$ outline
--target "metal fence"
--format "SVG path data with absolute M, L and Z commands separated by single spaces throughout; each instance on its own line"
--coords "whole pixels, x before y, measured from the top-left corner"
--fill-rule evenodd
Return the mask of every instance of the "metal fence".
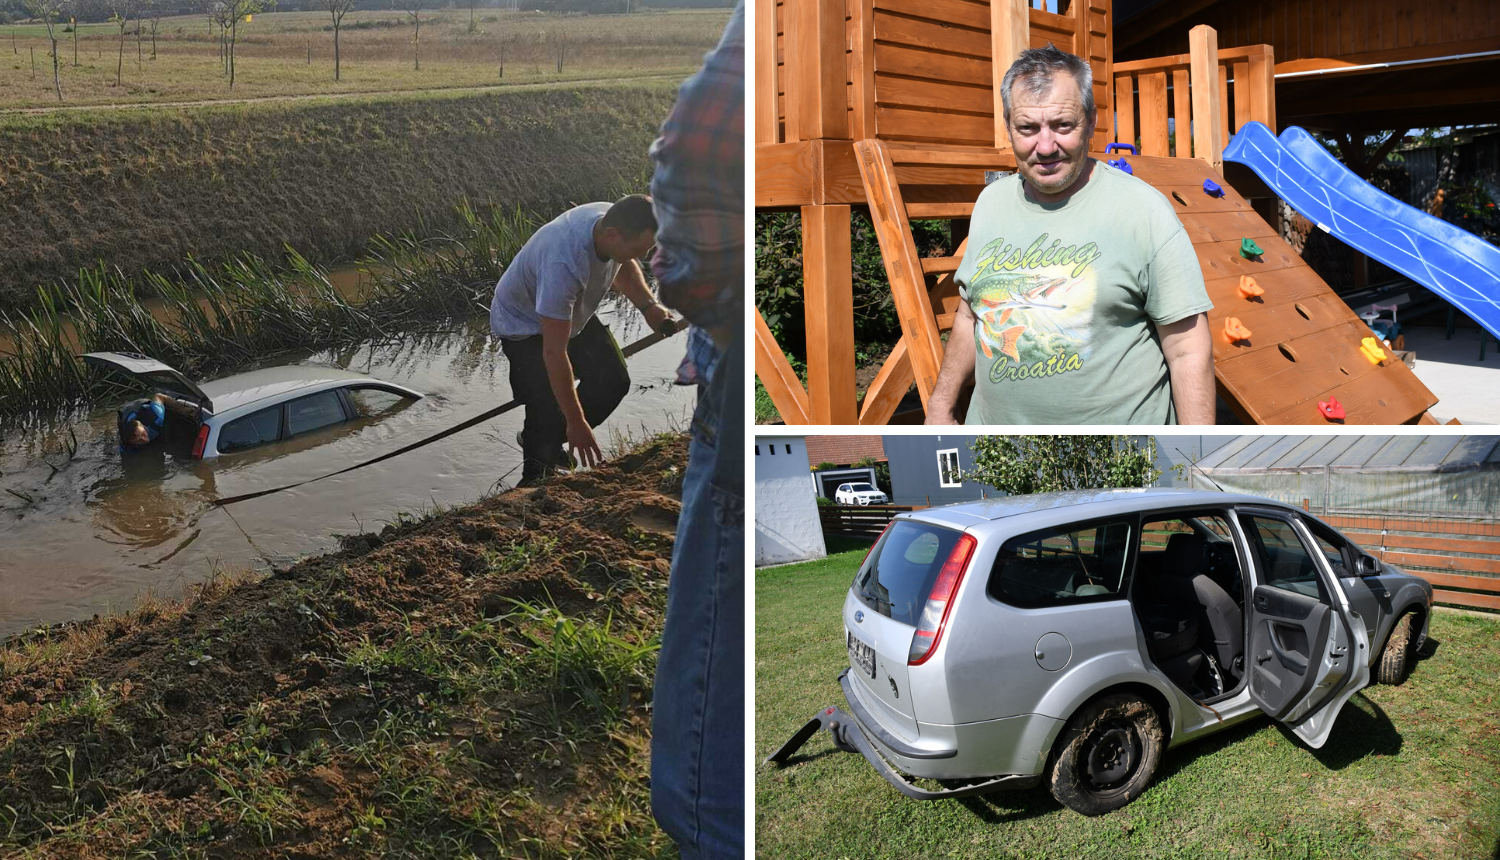
M 1460 471 L 1405 471 L 1319 467 L 1310 469 L 1238 470 L 1231 474 L 1193 472 L 1192 487 L 1199 489 L 1214 489 L 1260 496 L 1304 508 L 1318 514 L 1398 514 L 1493 521 L 1500 520 L 1500 469 L 1471 469 Z

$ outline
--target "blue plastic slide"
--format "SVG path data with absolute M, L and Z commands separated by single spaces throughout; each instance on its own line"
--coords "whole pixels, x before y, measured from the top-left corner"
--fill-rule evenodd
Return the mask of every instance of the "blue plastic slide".
M 1496 337 L 1500 339 L 1500 249 L 1474 235 L 1386 195 L 1348 170 L 1305 130 L 1289 126 L 1278 138 L 1263 124 L 1251 121 L 1234 135 L 1222 158 L 1246 165 L 1294 209 L 1348 245 L 1419 282 L 1463 311 Z

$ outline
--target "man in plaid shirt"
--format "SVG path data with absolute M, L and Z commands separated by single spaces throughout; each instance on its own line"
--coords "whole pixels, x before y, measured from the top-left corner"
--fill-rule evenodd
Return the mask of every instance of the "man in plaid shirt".
M 744 555 L 744 360 L 744 5 L 740 1 L 716 49 L 706 57 L 703 68 L 682 86 L 677 103 L 650 152 L 656 163 L 652 189 L 658 223 L 657 251 L 653 261 L 661 302 L 681 312 L 693 326 L 678 382 L 700 385 L 673 559 L 668 610 L 659 657 L 655 693 L 652 757 L 653 814 L 677 843 L 683 858 L 744 856 Z

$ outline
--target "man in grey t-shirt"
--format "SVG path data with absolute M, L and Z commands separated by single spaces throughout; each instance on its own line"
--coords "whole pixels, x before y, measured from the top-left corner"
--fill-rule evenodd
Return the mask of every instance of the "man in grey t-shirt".
M 962 296 L 928 408 L 927 423 L 1016 424 L 1213 424 L 1215 399 L 1211 341 L 1205 312 L 1212 308 L 1192 243 L 1166 198 L 1142 181 L 1088 157 L 1088 144 L 1095 126 L 1091 71 L 1086 62 L 1052 46 L 1024 51 L 1002 80 L 1002 99 L 1018 173 L 989 185 L 975 204 L 966 252 L 955 275 Z M 955 414 L 960 390 L 972 379 L 976 387 L 966 415 Z
M 524 458 L 522 484 L 529 484 L 549 474 L 564 457 L 564 441 L 582 465 L 594 466 L 603 458 L 591 429 L 604 421 L 629 390 L 629 377 L 622 354 L 610 330 L 594 315 L 606 292 L 612 288 L 626 296 L 640 311 L 653 330 L 671 335 L 677 323 L 649 290 L 637 260 L 654 245 L 657 226 L 650 197 L 633 194 L 613 204 L 598 202 L 572 208 L 536 231 L 506 269 L 496 287 L 490 310 L 491 329 L 509 360 L 512 392 L 527 408 L 521 439 Z

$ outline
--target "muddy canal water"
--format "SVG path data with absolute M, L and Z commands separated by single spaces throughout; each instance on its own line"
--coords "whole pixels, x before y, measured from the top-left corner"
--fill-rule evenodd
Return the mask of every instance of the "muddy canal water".
M 493 488 L 509 488 L 518 480 L 521 457 L 515 437 L 524 417 L 521 408 L 400 457 L 307 486 L 223 508 L 212 508 L 211 500 L 294 482 L 349 466 L 434 433 L 511 399 L 506 362 L 482 320 L 451 332 L 331 352 L 277 356 L 265 364 L 310 364 L 348 368 L 425 392 L 426 398 L 380 417 L 205 462 L 163 452 L 120 454 L 112 407 L 34 430 L 8 432 L 0 443 L 0 619 L 0 636 L 37 626 L 128 607 L 145 592 L 175 598 L 187 584 L 223 571 L 263 569 L 338 547 L 337 535 L 376 530 L 402 516 L 473 501 Z M 687 427 L 696 389 L 671 384 L 687 338 L 680 334 L 629 359 L 633 391 L 596 434 L 602 446 Z M 600 311 L 623 346 L 647 334 L 640 316 L 627 307 Z M 77 453 L 69 460 L 70 430 L 77 436 Z

